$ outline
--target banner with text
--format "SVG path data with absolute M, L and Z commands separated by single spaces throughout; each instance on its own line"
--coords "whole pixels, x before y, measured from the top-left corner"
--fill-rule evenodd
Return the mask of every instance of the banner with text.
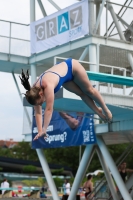
M 94 124 L 93 115 L 79 112 L 62 112 L 54 111 L 52 117 L 51 121 L 47 129 L 47 138 L 44 138 L 44 136 L 41 137 L 37 140 L 33 141 L 34 138 L 38 132 L 34 113 L 33 112 L 33 117 L 32 136 L 32 148 L 36 149 L 37 148 L 53 148 L 69 146 L 75 146 L 91 144 L 96 143 L 96 139 L 94 129 Z M 44 122 L 44 109 L 42 119 Z
M 59 11 L 44 18 L 37 21 L 31 23 L 30 27 L 31 37 L 31 54 L 40 52 L 57 46 L 68 42 L 74 40 L 87 34 L 88 34 L 88 0 L 82 0 L 82 1 L 66 8 Z

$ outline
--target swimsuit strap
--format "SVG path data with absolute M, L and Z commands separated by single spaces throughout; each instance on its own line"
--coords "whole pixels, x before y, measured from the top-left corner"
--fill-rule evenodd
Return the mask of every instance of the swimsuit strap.
M 60 75 L 58 73 L 51 71 L 47 71 L 43 73 L 40 77 L 40 87 L 42 87 L 42 78 L 44 74 L 49 72 L 55 74 L 59 76 L 60 79 Z

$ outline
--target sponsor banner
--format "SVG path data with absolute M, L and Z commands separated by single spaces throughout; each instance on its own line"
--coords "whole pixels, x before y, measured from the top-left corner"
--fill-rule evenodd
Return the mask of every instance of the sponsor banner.
M 88 34 L 88 0 L 82 0 L 82 1 L 66 8 L 46 17 L 40 20 L 31 23 L 30 27 L 31 39 L 31 54 L 40 52 L 57 46 L 68 42 L 74 40 L 87 34 Z
M 53 148 L 71 146 L 75 146 L 91 144 L 96 143 L 96 139 L 94 129 L 94 124 L 93 115 L 91 114 L 75 112 L 62 112 L 54 111 L 52 117 L 51 121 L 47 129 L 47 138 L 44 138 L 44 136 L 41 137 L 37 140 L 33 141 L 33 139 L 36 135 L 38 132 L 35 117 L 33 112 L 33 117 L 32 136 L 32 148 L 36 149 L 37 148 Z M 44 109 L 43 111 L 42 119 L 44 122 Z

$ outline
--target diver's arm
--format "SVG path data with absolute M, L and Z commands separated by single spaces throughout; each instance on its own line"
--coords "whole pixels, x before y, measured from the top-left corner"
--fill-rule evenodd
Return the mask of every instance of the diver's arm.
M 42 107 L 39 105 L 35 106 L 34 105 L 35 114 L 36 122 L 38 130 L 38 133 L 41 133 L 42 131 Z
M 44 115 L 44 121 L 43 132 L 46 133 L 47 128 L 51 120 L 52 115 L 53 111 L 54 97 L 54 88 L 52 84 L 50 84 L 46 86 L 44 92 L 46 103 L 46 105 Z

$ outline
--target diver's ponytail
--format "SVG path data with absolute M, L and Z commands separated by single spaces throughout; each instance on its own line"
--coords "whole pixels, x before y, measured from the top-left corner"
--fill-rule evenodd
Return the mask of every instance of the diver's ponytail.
M 29 77 L 29 73 L 27 69 L 27 71 L 25 74 L 22 68 L 22 72 L 20 77 L 19 75 L 19 77 L 21 81 L 22 86 L 23 85 L 26 90 L 30 91 L 31 87 L 29 81 L 28 82 Z

